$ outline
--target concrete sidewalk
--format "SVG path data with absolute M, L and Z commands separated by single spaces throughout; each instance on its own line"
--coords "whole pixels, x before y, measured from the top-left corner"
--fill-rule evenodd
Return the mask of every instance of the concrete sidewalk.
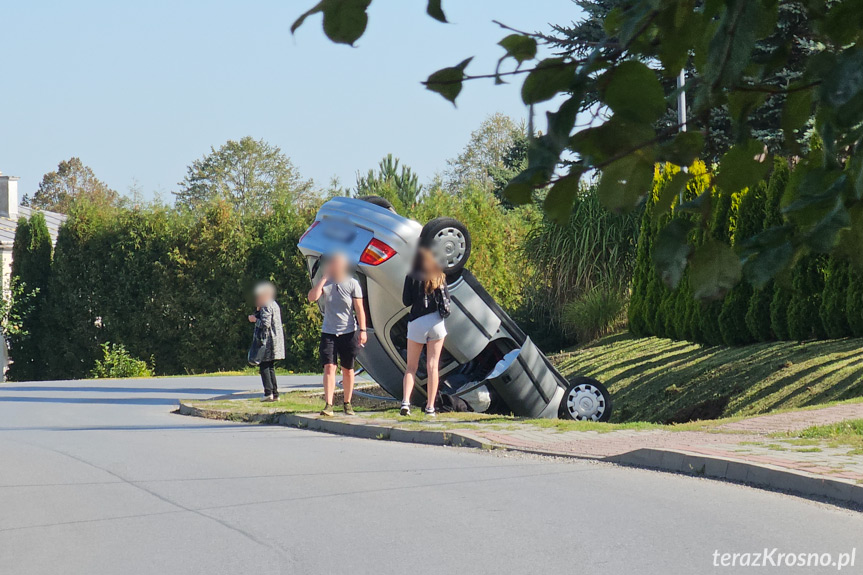
M 286 425 L 358 437 L 417 443 L 514 450 L 538 454 L 591 459 L 745 483 L 813 498 L 821 498 L 863 507 L 863 456 L 849 454 L 849 447 L 801 446 L 771 435 L 852 419 L 863 419 L 863 403 L 834 406 L 822 409 L 754 417 L 718 426 L 707 431 L 633 430 L 593 431 L 564 431 L 516 421 L 500 424 L 458 419 L 458 414 L 427 421 L 400 421 L 370 413 L 360 413 L 355 417 L 322 418 L 309 414 L 267 414 L 245 420 Z M 181 402 L 181 413 L 223 419 L 231 415 L 226 411 L 201 409 Z

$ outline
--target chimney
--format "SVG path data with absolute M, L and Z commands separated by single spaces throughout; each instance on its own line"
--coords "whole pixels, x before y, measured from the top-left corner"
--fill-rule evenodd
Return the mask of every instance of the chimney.
M 0 216 L 6 217 L 17 221 L 19 213 L 18 180 L 20 178 L 4 175 L 0 171 Z

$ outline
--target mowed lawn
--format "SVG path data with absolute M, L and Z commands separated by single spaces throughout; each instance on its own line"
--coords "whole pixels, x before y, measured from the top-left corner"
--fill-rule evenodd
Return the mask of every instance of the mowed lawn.
M 806 342 L 773 342 L 731 348 L 711 347 L 659 338 L 635 338 L 628 334 L 615 334 L 601 339 L 587 347 L 573 350 L 553 357 L 559 368 L 566 376 L 581 375 L 595 378 L 606 384 L 612 394 L 614 407 L 613 421 L 681 422 L 696 419 L 762 414 L 771 411 L 819 405 L 863 396 L 863 338 Z

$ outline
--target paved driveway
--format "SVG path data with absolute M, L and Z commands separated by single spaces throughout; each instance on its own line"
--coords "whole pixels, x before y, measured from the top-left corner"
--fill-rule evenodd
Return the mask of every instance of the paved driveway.
M 0 384 L 0 574 L 129 575 L 145 574 L 400 573 L 662 573 L 752 572 L 713 568 L 713 551 L 743 553 L 778 547 L 780 552 L 847 552 L 863 543 L 863 515 L 780 495 L 728 484 L 591 463 L 488 454 L 450 448 L 435 448 L 345 438 L 293 429 L 214 422 L 170 414 L 180 397 L 202 397 L 257 388 L 258 378 L 210 377 Z M 315 385 L 319 377 L 282 377 L 281 386 Z M 853 568 L 842 572 L 863 573 L 863 547 Z M 834 572 L 776 568 L 772 572 Z

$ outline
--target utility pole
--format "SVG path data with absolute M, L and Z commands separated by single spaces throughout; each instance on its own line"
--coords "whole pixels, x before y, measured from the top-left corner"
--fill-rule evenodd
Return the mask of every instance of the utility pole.
M 678 96 L 678 117 L 679 131 L 684 132 L 686 131 L 686 95 L 684 89 L 686 81 L 685 74 L 685 70 L 682 68 L 679 73 L 677 80 Z
M 679 132 L 686 132 L 686 95 L 684 90 L 686 81 L 685 74 L 685 69 L 681 67 L 677 80 L 678 96 L 677 100 L 678 106 L 678 118 Z M 679 197 L 679 203 L 678 205 L 683 203 L 683 189 L 680 190 Z M 683 171 L 687 171 L 688 167 L 682 166 Z

